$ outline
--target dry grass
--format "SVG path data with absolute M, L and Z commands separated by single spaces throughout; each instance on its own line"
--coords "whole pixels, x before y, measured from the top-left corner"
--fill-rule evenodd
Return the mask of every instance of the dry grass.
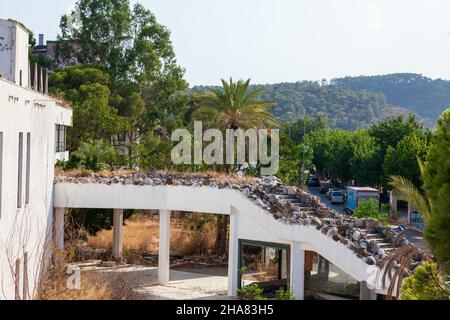
M 180 220 L 172 219 L 171 234 L 171 252 L 183 255 L 197 255 L 209 253 L 214 249 L 216 234 L 215 228 L 211 224 L 207 224 L 199 231 L 189 229 L 190 224 Z M 128 253 L 158 253 L 159 239 L 159 221 L 143 215 L 135 215 L 134 217 L 126 221 L 123 229 L 124 237 L 123 245 L 125 256 Z M 103 230 L 96 235 L 88 238 L 87 245 L 93 248 L 110 250 L 112 247 L 113 230 Z
M 108 300 L 113 298 L 113 289 L 115 284 L 100 274 L 91 272 L 82 272 L 81 277 L 80 290 L 72 290 L 68 288 L 69 275 L 66 268 L 67 262 L 71 260 L 72 256 L 72 246 L 70 243 L 66 249 L 69 249 L 62 252 L 55 248 L 52 249 L 53 253 L 53 261 L 54 261 L 40 286 L 38 290 L 38 296 L 39 300 Z
M 102 275 L 93 273 L 82 273 L 81 280 L 81 290 L 71 290 L 67 288 L 67 276 L 63 273 L 60 277 L 53 278 L 46 283 L 40 291 L 39 298 L 41 300 L 109 300 L 113 299 L 113 283 L 108 281 Z

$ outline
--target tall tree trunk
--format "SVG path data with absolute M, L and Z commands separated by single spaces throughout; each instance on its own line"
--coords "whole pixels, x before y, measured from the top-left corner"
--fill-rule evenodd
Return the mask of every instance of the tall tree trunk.
M 216 241 L 216 250 L 218 255 L 223 255 L 227 254 L 228 236 L 229 216 L 225 215 L 220 215 L 218 216 L 217 217 L 217 224 L 216 228 L 217 232 Z

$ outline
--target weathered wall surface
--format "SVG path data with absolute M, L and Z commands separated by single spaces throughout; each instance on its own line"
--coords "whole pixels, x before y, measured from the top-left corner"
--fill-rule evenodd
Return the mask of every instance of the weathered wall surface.
M 19 25 L 5 20 L 0 19 L 0 75 L 5 79 L 20 85 L 27 88 L 29 84 L 29 36 L 28 32 Z
M 10 81 L 14 81 L 15 73 L 14 69 L 15 61 L 15 44 L 14 40 L 15 32 L 15 27 L 10 23 L 4 20 L 0 20 L 0 61 L 3 61 L 0 64 L 0 73 L 1 77 L 5 79 Z
M 49 250 L 45 251 L 46 241 L 51 241 L 53 214 L 52 194 L 53 190 L 55 151 L 54 143 L 55 135 L 55 122 L 60 121 L 64 124 L 71 124 L 71 110 L 55 106 L 55 102 L 48 97 L 6 81 L 0 79 L 0 131 L 3 135 L 2 179 L 0 230 L 0 298 L 14 299 L 14 280 L 11 268 L 16 259 L 20 259 L 21 263 L 20 290 L 22 297 L 23 271 L 23 261 L 24 253 L 28 252 L 29 259 L 28 266 L 28 280 L 30 284 L 30 296 L 32 296 L 35 285 L 39 278 L 43 255 L 50 254 Z M 21 201 L 22 206 L 18 209 L 19 139 L 19 132 L 23 132 L 22 191 Z M 31 133 L 30 156 L 30 179 L 29 204 L 26 203 L 26 183 L 27 133 Z

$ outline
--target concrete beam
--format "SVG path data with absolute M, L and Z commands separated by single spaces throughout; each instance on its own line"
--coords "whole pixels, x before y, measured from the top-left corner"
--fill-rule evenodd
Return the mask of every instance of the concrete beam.
M 296 300 L 304 300 L 304 286 L 305 264 L 305 251 L 301 248 L 301 244 L 298 242 L 291 242 L 291 253 L 290 270 L 291 274 L 290 281 L 290 289 L 295 296 Z
M 238 212 L 233 208 L 231 208 L 230 222 L 229 249 L 228 274 L 228 296 L 232 297 L 236 297 L 238 295 L 237 291 L 239 278 L 238 261 L 239 248 L 238 231 Z
M 114 211 L 113 222 L 113 257 L 116 261 L 120 261 L 122 259 L 123 255 L 123 209 L 115 209 Z
M 63 208 L 55 208 L 54 225 L 54 244 L 56 248 L 57 249 L 62 252 L 64 249 L 64 227 L 65 209 Z
M 159 253 L 158 280 L 159 285 L 165 286 L 169 284 L 170 278 L 170 233 L 171 215 L 171 211 L 167 210 L 159 210 L 160 222 L 160 230 Z

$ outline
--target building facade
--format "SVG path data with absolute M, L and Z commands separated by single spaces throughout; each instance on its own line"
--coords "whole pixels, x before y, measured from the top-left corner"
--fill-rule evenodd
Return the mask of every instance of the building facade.
M 68 157 L 64 143 L 65 135 L 60 133 L 65 131 L 65 127 L 72 125 L 72 110 L 46 94 L 47 90 L 45 70 L 29 64 L 28 56 L 29 52 L 28 40 L 29 36 L 26 30 L 16 23 L 0 19 L 0 299 L 30 299 L 35 297 L 38 284 L 47 268 L 52 248 L 53 216 L 53 190 L 54 168 L 57 160 L 64 160 Z

